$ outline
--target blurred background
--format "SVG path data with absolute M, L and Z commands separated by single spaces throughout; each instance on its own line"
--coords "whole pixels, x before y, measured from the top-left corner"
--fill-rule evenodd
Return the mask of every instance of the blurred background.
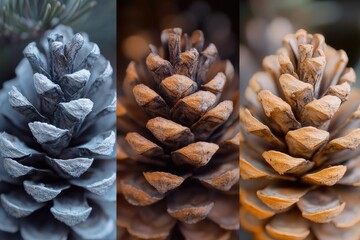
M 246 0 L 240 2 L 240 85 L 241 93 L 245 93 L 244 92 L 249 80 L 254 73 L 261 69 L 262 60 L 265 56 L 275 53 L 277 49 L 281 47 L 282 38 L 287 34 L 294 32 L 300 28 L 304 29 L 311 33 L 320 33 L 324 35 L 327 44 L 337 49 L 341 49 L 345 50 L 349 58 L 348 66 L 353 67 L 359 77 L 360 75 L 360 20 L 359 15 L 360 1 L 350 0 L 342 0 L 340 1 L 332 0 Z M 241 231 L 241 240 L 250 240 L 252 239 L 249 233 Z M 357 87 L 360 87 L 360 81 L 358 76 Z M 244 104 L 243 94 L 241 94 L 241 100 Z
M 217 46 L 219 53 L 221 59 L 230 59 L 238 73 L 239 59 L 239 14 L 238 10 L 239 0 L 220 1 L 216 0 L 175 0 L 171 1 L 165 0 L 154 0 L 150 1 L 144 0 L 122 0 L 117 2 L 118 10 L 118 29 L 117 33 L 118 41 L 118 56 L 117 60 L 118 66 L 118 82 L 121 82 L 125 74 L 125 70 L 130 60 L 139 60 L 146 57 L 149 53 L 148 46 L 149 42 L 156 46 L 160 46 L 160 34 L 163 29 L 173 27 L 181 27 L 183 32 L 190 33 L 196 29 L 200 29 L 204 32 L 206 44 L 213 43 Z M 119 91 L 122 84 L 117 84 Z
M 31 7 L 24 5 L 25 1 L 15 0 L 0 0 L 0 6 L 2 10 L 4 6 L 8 7 L 11 2 L 9 13 L 16 17 L 9 20 L 10 26 L 6 26 L 3 20 L 5 13 L 1 12 L 0 27 L 0 89 L 4 81 L 15 78 L 15 68 L 23 57 L 22 51 L 28 43 L 39 40 L 42 36 L 43 32 L 60 23 L 64 23 L 72 27 L 75 32 L 86 32 L 92 42 L 97 43 L 102 54 L 111 62 L 114 69 L 116 68 L 115 62 L 116 58 L 116 0 L 55 0 L 29 0 Z M 53 10 L 55 6 L 63 4 L 67 6 L 63 15 L 47 18 L 41 14 L 41 6 L 48 3 L 51 4 Z M 13 28 L 11 33 L 6 34 L 8 28 Z M 116 79 L 116 71 L 114 70 L 114 79 Z M 34 11 L 36 5 L 39 11 Z M 40 20 L 43 24 L 39 27 Z M 33 10 L 29 11 L 30 7 Z M 56 12 L 55 10 L 49 12 Z
M 310 33 L 320 33 L 324 35 L 327 43 L 336 49 L 344 49 L 349 57 L 349 61 L 348 65 L 354 68 L 358 76 L 360 76 L 360 23 L 359 12 L 360 2 L 355 0 L 285 0 L 248 0 L 244 1 L 240 1 L 240 74 L 241 92 L 243 93 L 248 83 L 248 81 L 254 72 L 260 69 L 263 57 L 275 52 L 281 45 L 281 40 L 285 34 L 293 32 L 302 27 Z M 356 86 L 360 87 L 360 81 L 358 81 Z

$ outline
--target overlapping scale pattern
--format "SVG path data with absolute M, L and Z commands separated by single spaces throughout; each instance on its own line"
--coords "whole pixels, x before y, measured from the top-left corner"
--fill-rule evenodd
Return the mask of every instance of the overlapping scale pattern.
M 242 207 L 240 217 L 242 226 L 253 233 L 255 239 L 356 239 L 360 237 L 358 229 L 360 218 L 358 207 L 354 204 L 359 197 L 358 184 L 358 167 L 360 148 L 360 127 L 359 116 L 360 94 L 358 90 L 351 88 L 351 84 L 355 82 L 356 78 L 353 68 L 346 67 L 348 60 L 346 53 L 342 50 L 336 50 L 325 43 L 324 35 L 318 34 L 310 34 L 301 29 L 294 34 L 287 35 L 283 41 L 283 48 L 279 49 L 276 54 L 263 58 L 263 71 L 254 74 L 245 93 L 247 104 L 240 109 L 241 134 L 240 147 L 240 200 Z
M 238 191 L 239 169 L 238 161 L 239 145 L 239 125 L 238 120 L 239 98 L 238 79 L 230 62 L 219 60 L 216 46 L 209 43 L 206 47 L 202 31 L 196 31 L 190 36 L 183 34 L 181 28 L 165 29 L 161 35 L 162 46 L 158 48 L 150 44 L 150 54 L 142 61 L 129 63 L 124 81 L 120 85 L 120 95 L 117 109 L 118 121 L 118 199 L 118 223 L 123 239 L 238 239 Z
M 74 34 L 70 27 L 60 26 L 44 35 L 39 48 L 35 42 L 29 44 L 23 51 L 25 57 L 16 68 L 16 78 L 5 83 L 0 95 L 1 100 L 0 145 L 0 238 L 33 240 L 46 239 L 109 239 L 116 232 L 115 219 L 107 213 L 109 209 L 115 210 L 116 190 L 115 132 L 116 110 L 116 97 L 112 75 L 113 71 L 111 65 L 101 54 L 97 45 L 89 41 L 86 34 Z

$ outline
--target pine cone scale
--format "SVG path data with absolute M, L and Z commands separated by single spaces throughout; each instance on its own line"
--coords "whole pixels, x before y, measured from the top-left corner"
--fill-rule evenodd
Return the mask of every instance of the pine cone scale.
M 356 79 L 353 69 L 346 67 L 348 60 L 346 53 L 342 49 L 338 51 L 327 45 L 322 35 L 308 33 L 304 30 L 300 30 L 293 34 L 289 34 L 284 38 L 283 47 L 274 55 L 266 57 L 263 62 L 264 72 L 255 73 L 245 94 L 249 105 L 240 109 L 241 113 L 240 118 L 242 130 L 240 157 L 241 194 L 240 201 L 243 207 L 240 219 L 242 225 L 254 234 L 255 238 L 262 239 L 323 239 L 340 238 L 354 234 L 355 239 L 360 235 L 356 231 L 358 215 L 355 207 L 347 203 L 352 197 L 356 198 L 357 194 L 356 184 L 357 178 L 354 173 L 359 149 L 358 132 L 360 128 L 357 120 L 356 109 L 359 105 L 357 90 L 351 90 L 350 84 Z M 328 230 L 330 222 L 334 224 L 334 230 Z M 355 215 L 349 216 L 349 209 L 353 209 Z M 344 225 L 340 224 L 339 219 L 344 219 Z
M 70 238 L 83 239 L 93 239 L 90 229 L 95 226 L 100 227 L 94 235 L 98 239 L 107 239 L 115 230 L 114 219 L 106 212 L 106 208 L 113 208 L 115 180 L 116 179 L 114 150 L 115 146 L 115 107 L 107 104 L 114 99 L 115 92 L 109 87 L 112 83 L 112 69 L 95 44 L 89 42 L 85 35 L 73 34 L 72 29 L 64 26 L 60 26 L 46 33 L 41 42 L 46 54 L 41 53 L 34 42 L 29 44 L 24 51 L 25 59 L 18 65 L 16 78 L 6 83 L 0 94 L 10 99 L 5 101 L 0 110 L 7 122 L 1 126 L 2 133 L 0 137 L 1 149 L 1 181 L 10 187 L 1 188 L 1 207 L 7 214 L 16 218 L 13 222 L 21 222 L 17 227 L 0 228 L 0 237 L 7 236 L 6 239 L 36 239 L 44 237 L 51 239 L 66 239 Z M 101 78 L 101 84 L 96 84 L 96 88 L 92 87 Z M 81 66 L 82 62 L 86 63 L 86 69 Z M 95 91 L 88 98 L 90 90 Z M 101 102 L 97 97 L 102 93 Z M 98 113 L 104 114 L 96 118 Z M 114 118 L 108 117 L 113 114 Z
M 119 205 L 120 226 L 129 234 L 140 239 L 197 239 L 192 236 L 209 239 L 229 239 L 240 229 L 236 221 L 238 214 L 236 200 L 239 175 L 236 136 L 237 131 L 236 91 L 227 87 L 235 74 L 231 75 L 231 63 L 224 64 L 217 59 L 217 49 L 212 43 L 203 51 L 204 39 L 202 31 L 194 32 L 191 39 L 179 29 L 167 29 L 162 32 L 161 39 L 163 47 L 158 50 L 150 45 L 151 52 L 144 61 L 130 63 L 123 84 L 123 97 L 118 105 L 118 121 L 131 126 L 130 131 L 119 125 L 119 148 L 122 153 L 118 159 L 120 172 L 125 174 L 120 181 L 119 197 L 126 200 Z M 147 230 L 142 224 L 152 224 L 150 218 L 144 218 L 137 230 L 132 226 L 140 220 L 123 218 L 121 208 L 130 205 L 135 205 L 123 216 L 136 215 L 139 207 L 161 211 L 156 214 L 172 220 L 167 222 L 166 227 L 152 226 L 162 232 L 161 237 Z M 229 203 L 229 209 L 223 213 L 219 210 L 224 203 Z M 208 226 L 213 227 L 209 236 Z M 234 126 L 233 131 L 229 130 L 229 126 Z M 147 114 L 144 118 L 142 111 Z M 146 72 L 145 66 L 150 73 Z

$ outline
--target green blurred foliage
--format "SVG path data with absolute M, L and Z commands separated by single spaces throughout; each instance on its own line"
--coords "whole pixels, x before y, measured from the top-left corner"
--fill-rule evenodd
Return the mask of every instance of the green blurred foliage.
M 23 57 L 22 51 L 28 43 L 39 40 L 43 32 L 60 24 L 66 24 L 74 28 L 74 32 L 86 32 L 92 42 L 96 42 L 99 46 L 101 51 L 112 63 L 115 68 L 116 50 L 116 0 L 103 0 L 99 1 L 89 0 L 0 0 L 0 6 L 7 6 L 8 2 L 14 2 L 6 12 L 0 12 L 0 31 L 4 34 L 0 36 L 0 84 L 7 80 L 15 77 L 15 69 L 17 65 Z M 14 29 L 5 36 L 3 20 L 5 16 L 11 12 L 21 14 L 21 17 L 14 14 L 7 21 L 7 29 Z M 46 14 L 46 8 L 50 3 L 53 7 Z M 66 7 L 61 11 L 63 5 Z M 45 10 L 41 11 L 44 5 Z M 28 7 L 30 3 L 32 7 Z

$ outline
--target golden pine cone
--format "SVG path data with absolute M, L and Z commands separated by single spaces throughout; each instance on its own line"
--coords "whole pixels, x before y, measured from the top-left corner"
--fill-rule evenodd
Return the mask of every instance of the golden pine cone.
M 325 44 L 325 38 L 320 34 L 309 34 L 304 30 L 299 30 L 294 34 L 288 34 L 283 41 L 283 46 L 276 54 L 264 58 L 263 65 L 265 71 L 254 74 L 245 93 L 248 105 L 240 110 L 241 133 L 240 148 L 240 200 L 241 204 L 240 217 L 242 227 L 254 233 L 255 239 L 316 239 L 320 240 L 343 239 L 360 239 L 360 208 L 356 201 L 360 195 L 360 150 L 358 146 L 360 142 L 360 92 L 349 87 L 356 79 L 354 69 L 346 67 L 348 60 L 346 53 L 342 50 L 336 50 Z
M 230 61 L 222 61 L 218 59 L 216 46 L 210 43 L 204 50 L 204 39 L 202 31 L 196 31 L 189 37 L 178 28 L 164 30 L 161 35 L 162 47 L 158 49 L 150 44 L 150 53 L 145 61 L 131 62 L 128 67 L 125 78 L 122 82 L 117 112 L 118 120 L 118 200 L 118 224 L 124 233 L 123 239 L 186 239 L 223 240 L 236 238 L 239 227 L 238 183 L 239 179 L 239 133 L 240 127 L 238 119 L 239 99 L 238 80 Z

